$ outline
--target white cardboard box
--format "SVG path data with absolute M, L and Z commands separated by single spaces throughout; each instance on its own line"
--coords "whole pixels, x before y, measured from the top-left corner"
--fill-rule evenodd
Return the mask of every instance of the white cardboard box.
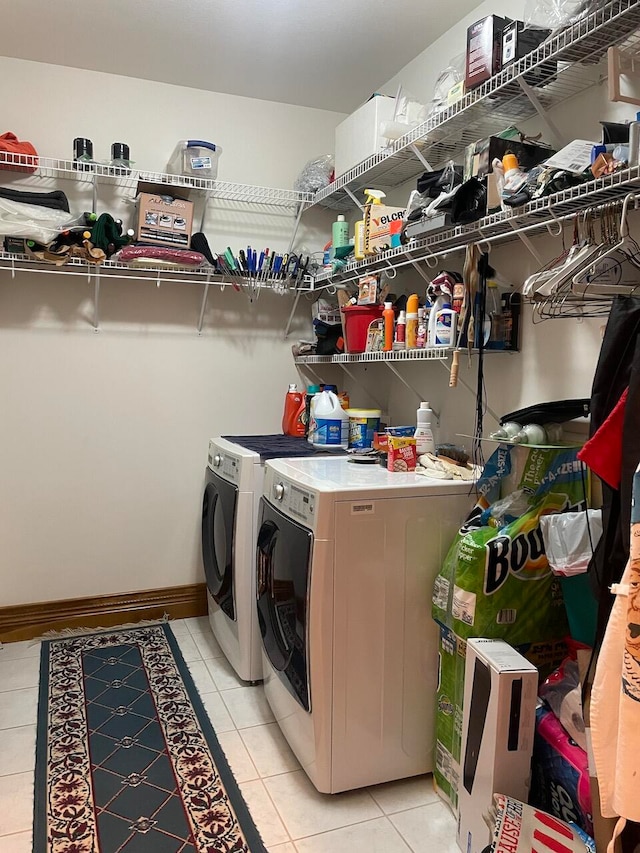
M 467 643 L 460 778 L 458 805 L 458 845 L 464 853 L 481 853 L 491 842 L 491 833 L 484 819 L 492 804 L 493 793 L 498 792 L 526 802 L 528 797 L 534 736 L 538 681 L 538 670 L 503 640 L 471 639 Z
M 335 172 L 336 176 L 343 174 L 357 164 L 386 147 L 387 141 L 380 133 L 380 123 L 384 121 L 392 121 L 395 109 L 395 98 L 383 95 L 376 94 L 335 128 Z

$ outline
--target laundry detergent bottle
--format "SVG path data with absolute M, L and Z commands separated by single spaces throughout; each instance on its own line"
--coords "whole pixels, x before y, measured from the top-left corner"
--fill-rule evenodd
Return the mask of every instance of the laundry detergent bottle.
M 314 429 L 313 438 L 313 446 L 318 449 L 332 450 L 347 449 L 349 433 L 349 417 L 347 413 L 342 407 L 340 401 L 334 392 L 325 390 L 313 398 L 312 405 Z
M 282 430 L 284 435 L 304 437 L 305 433 L 304 412 L 304 395 L 298 391 L 296 384 L 290 384 L 285 399 L 284 409 L 282 423 Z

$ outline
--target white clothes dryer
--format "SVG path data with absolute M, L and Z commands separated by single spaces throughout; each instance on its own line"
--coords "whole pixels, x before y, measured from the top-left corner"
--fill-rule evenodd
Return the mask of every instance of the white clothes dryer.
M 251 682 L 262 680 L 261 647 L 256 615 L 255 570 L 257 512 L 263 486 L 265 460 L 273 458 L 310 455 L 317 456 L 318 452 L 305 439 L 281 435 L 220 436 L 210 440 L 202 510 L 202 556 L 207 586 L 209 619 L 214 635 L 227 658 L 241 679 Z
M 332 793 L 430 772 L 433 766 L 436 691 L 438 676 L 438 630 L 430 615 L 433 582 L 458 528 L 473 503 L 469 483 L 431 480 L 412 473 L 390 473 L 379 466 L 359 466 L 344 459 L 271 460 L 266 466 L 258 536 L 257 574 L 258 618 L 262 642 L 265 694 L 280 728 L 317 790 Z

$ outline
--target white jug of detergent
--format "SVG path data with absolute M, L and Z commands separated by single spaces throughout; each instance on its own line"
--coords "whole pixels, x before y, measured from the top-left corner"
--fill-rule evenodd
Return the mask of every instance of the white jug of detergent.
M 320 449 L 347 449 L 349 432 L 349 417 L 347 413 L 342 407 L 336 394 L 330 391 L 324 391 L 314 397 L 312 401 L 313 407 L 313 447 Z

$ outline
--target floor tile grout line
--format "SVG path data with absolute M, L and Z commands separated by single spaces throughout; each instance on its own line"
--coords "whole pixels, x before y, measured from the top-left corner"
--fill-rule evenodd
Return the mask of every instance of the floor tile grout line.
M 281 822 L 287 836 L 287 840 L 293 843 L 293 839 L 286 823 L 283 816 L 279 810 L 269 791 L 267 787 L 264 783 L 262 779 L 258 780 L 264 789 L 266 793 L 268 799 L 271 803 L 277 815 Z
M 406 844 L 408 850 L 413 850 L 402 836 L 398 830 L 389 819 L 388 815 L 383 815 L 374 818 L 370 818 L 352 823 L 339 827 L 299 837 L 292 842 L 295 845 L 297 841 L 302 841 L 339 831 L 344 829 L 348 829 L 355 826 L 361 825 L 382 819 L 386 820 L 404 844 Z

